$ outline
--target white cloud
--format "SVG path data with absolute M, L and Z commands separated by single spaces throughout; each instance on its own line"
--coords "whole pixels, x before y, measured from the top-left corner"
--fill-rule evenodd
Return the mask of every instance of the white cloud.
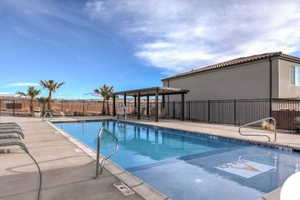
M 15 83 L 10 83 L 6 85 L 9 87 L 24 87 L 35 86 L 39 86 L 39 84 L 38 83 L 28 82 L 19 82 Z
M 271 1 L 267 0 L 238 1 L 232 0 L 225 1 L 221 0 L 208 0 L 204 1 L 192 0 L 149 0 L 145 1 L 135 0 L 89 0 L 86 5 L 86 9 L 92 17 L 114 24 L 119 28 L 122 34 L 134 39 L 134 43 L 137 49 L 135 55 L 140 58 L 145 60 L 153 66 L 163 68 L 172 71 L 183 71 L 189 68 L 217 62 L 232 58 L 254 54 L 273 51 L 282 51 L 286 53 L 292 53 L 300 51 L 300 0 L 275 0 Z

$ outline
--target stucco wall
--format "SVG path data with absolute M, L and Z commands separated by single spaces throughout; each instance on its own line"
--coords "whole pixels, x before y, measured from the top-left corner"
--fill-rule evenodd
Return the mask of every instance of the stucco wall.
M 291 68 L 294 66 L 300 66 L 300 63 L 297 63 L 280 59 L 279 62 L 279 97 L 282 98 L 295 98 L 300 97 L 300 86 L 296 86 L 291 83 Z
M 234 66 L 229 68 L 212 71 L 203 72 L 196 74 L 164 81 L 164 86 L 189 89 L 191 91 L 186 96 L 186 100 L 204 100 L 227 99 L 246 99 L 269 98 L 269 59 Z M 278 97 L 278 59 L 273 59 L 273 97 Z M 179 98 L 170 97 L 170 101 L 179 100 Z

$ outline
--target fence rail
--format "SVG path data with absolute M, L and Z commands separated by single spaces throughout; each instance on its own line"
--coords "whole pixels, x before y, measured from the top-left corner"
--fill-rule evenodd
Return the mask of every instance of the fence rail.
M 298 129 L 295 120 L 298 116 L 300 124 L 300 100 L 286 99 L 272 99 L 272 106 L 270 106 L 270 99 L 232 99 L 230 100 L 218 100 L 196 101 L 186 101 L 184 104 L 184 119 L 186 120 L 210 123 L 233 124 L 238 125 L 268 117 L 274 117 L 277 121 L 278 128 L 282 129 L 293 130 Z M 69 116 L 95 116 L 103 114 L 113 114 L 112 102 L 107 102 L 92 100 L 54 100 L 52 103 L 52 108 L 54 115 L 58 116 L 62 115 Z M 24 98 L 12 99 L 0 98 L 0 115 L 29 116 L 31 115 L 30 108 L 30 100 Z M 171 119 L 180 119 L 182 112 L 181 102 L 159 102 L 159 114 L 160 118 Z M 140 110 L 141 118 L 150 119 L 154 119 L 155 113 L 155 102 L 149 102 L 149 109 L 147 109 L 147 105 L 145 101 L 141 101 Z M 137 108 L 135 107 L 134 102 L 129 101 L 126 106 L 128 115 L 132 117 L 137 117 Z M 37 101 L 33 101 L 33 109 L 37 109 L 44 110 L 46 105 Z M 116 113 L 121 112 L 121 105 L 124 101 L 116 101 Z

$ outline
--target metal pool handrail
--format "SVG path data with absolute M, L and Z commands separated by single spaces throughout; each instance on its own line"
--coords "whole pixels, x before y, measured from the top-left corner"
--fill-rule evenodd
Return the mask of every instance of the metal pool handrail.
M 105 128 L 101 128 L 97 136 L 97 152 L 96 169 L 96 174 L 95 178 L 98 178 L 99 174 L 99 166 L 100 168 L 100 176 L 103 172 L 103 168 L 105 163 L 105 161 L 109 159 L 119 151 L 119 139 L 112 133 L 106 129 Z M 115 140 L 116 146 L 115 145 L 115 150 L 109 155 L 105 157 L 99 163 L 100 157 L 100 145 L 102 136 L 104 133 L 105 132 L 106 132 L 110 134 Z
M 271 140 L 270 136 L 266 135 L 250 134 L 244 134 L 241 132 L 241 128 L 255 124 L 261 122 L 268 120 L 272 120 L 274 124 L 274 142 L 276 142 L 277 138 L 277 132 L 276 127 L 277 123 L 275 118 L 271 117 L 266 117 L 268 118 L 265 118 L 251 122 L 245 124 L 240 126 L 239 129 L 239 134 L 243 136 L 261 136 L 266 137 L 268 138 L 268 142 L 271 142 Z
M 124 114 L 124 119 L 127 120 L 127 109 L 126 105 L 124 105 L 122 106 Z

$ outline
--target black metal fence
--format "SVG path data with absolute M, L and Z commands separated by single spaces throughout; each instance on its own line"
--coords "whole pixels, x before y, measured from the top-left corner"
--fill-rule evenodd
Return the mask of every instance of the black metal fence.
M 300 100 L 286 99 L 272 99 L 272 106 L 270 106 L 270 99 L 233 99 L 231 100 L 218 100 L 196 101 L 186 101 L 184 105 L 184 119 L 186 120 L 210 123 L 231 124 L 238 125 L 268 117 L 271 115 L 277 119 L 278 127 L 282 129 L 293 130 L 298 129 L 295 121 L 298 116 L 300 121 Z M 52 102 L 52 108 L 55 115 L 74 116 L 83 116 L 102 115 L 105 108 L 106 114 L 112 114 L 112 101 L 104 104 L 103 101 L 91 100 L 56 100 Z M 0 115 L 29 116 L 31 115 L 30 108 L 30 100 L 22 98 L 0 98 Z M 160 118 L 171 119 L 181 119 L 182 111 L 181 102 L 159 102 L 159 114 Z M 140 110 L 141 118 L 148 119 L 154 119 L 155 113 L 155 104 L 153 101 L 149 103 L 149 110 L 147 110 L 147 106 L 145 101 L 142 100 Z M 138 110 L 134 107 L 134 103 L 131 101 L 127 103 L 127 112 L 135 116 Z M 37 101 L 33 101 L 33 107 L 34 109 L 38 108 L 42 110 L 45 105 Z M 118 113 L 121 109 L 121 105 L 124 101 L 116 101 L 116 112 Z
M 270 112 L 270 105 L 269 100 L 265 99 L 258 99 L 254 100 L 218 100 L 196 101 L 189 101 L 185 102 L 184 109 L 184 120 L 198 121 L 211 123 L 233 124 L 237 125 L 263 118 L 269 116 Z M 168 102 L 163 109 L 162 116 L 160 117 L 171 119 L 180 119 L 181 115 L 181 102 Z
M 282 99 L 272 99 L 272 106 L 270 106 L 270 99 L 235 99 L 233 100 L 218 100 L 196 101 L 189 101 L 185 102 L 184 109 L 184 119 L 186 120 L 203 122 L 208 123 L 230 124 L 239 125 L 271 116 L 277 119 L 278 123 L 278 128 L 290 130 L 294 130 L 297 129 L 295 121 L 297 117 L 300 117 L 300 100 Z M 181 102 L 166 102 L 165 106 L 161 106 L 161 112 L 160 117 L 167 119 L 181 119 Z

